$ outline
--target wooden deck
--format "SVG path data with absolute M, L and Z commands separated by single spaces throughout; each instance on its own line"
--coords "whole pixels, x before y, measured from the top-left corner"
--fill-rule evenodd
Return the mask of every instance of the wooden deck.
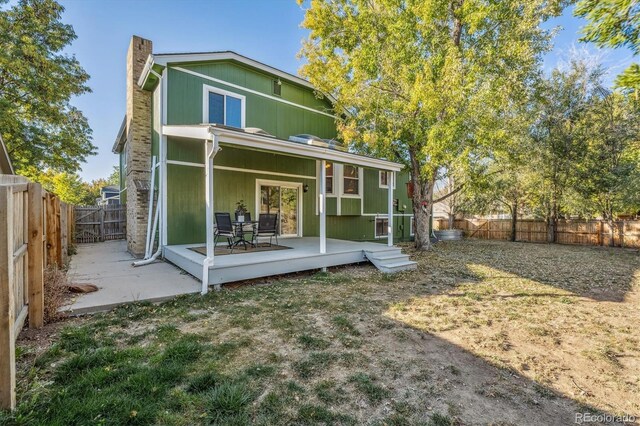
M 242 253 L 243 249 L 239 247 L 238 254 L 216 256 L 214 266 L 210 267 L 209 284 L 214 285 L 243 280 L 341 265 L 366 262 L 365 251 L 372 252 L 398 251 L 397 247 L 389 247 L 385 244 L 372 242 L 359 242 L 331 239 L 327 239 L 327 251 L 322 255 L 319 251 L 320 242 L 318 237 L 304 237 L 300 238 L 280 238 L 279 245 L 291 247 L 291 250 L 280 250 L 261 252 Z M 198 279 L 202 279 L 202 270 L 205 256 L 189 249 L 193 247 L 203 246 L 203 244 L 192 244 L 188 245 L 175 245 L 164 247 L 164 258 Z

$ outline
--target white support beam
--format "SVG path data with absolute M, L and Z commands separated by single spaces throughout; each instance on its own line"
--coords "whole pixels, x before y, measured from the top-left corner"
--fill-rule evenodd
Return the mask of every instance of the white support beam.
M 213 164 L 214 158 L 219 149 L 217 136 L 212 135 L 212 140 L 205 140 L 205 157 L 206 161 L 205 174 L 205 201 L 206 207 L 205 211 L 206 217 L 206 257 L 203 262 L 203 273 L 201 294 L 205 295 L 208 291 L 209 273 L 210 267 L 214 266 L 215 249 L 213 216 L 214 212 L 214 171 Z M 216 285 L 216 290 L 220 289 L 220 285 Z
M 395 185 L 395 172 L 389 171 L 387 173 L 388 177 L 387 181 L 388 185 L 388 230 L 387 228 L 388 236 L 388 246 L 393 246 L 393 200 L 394 202 L 393 194 L 394 196 L 393 189 Z
M 326 160 L 322 160 L 320 166 L 320 187 L 319 202 L 320 224 L 320 253 L 326 253 L 326 164 Z

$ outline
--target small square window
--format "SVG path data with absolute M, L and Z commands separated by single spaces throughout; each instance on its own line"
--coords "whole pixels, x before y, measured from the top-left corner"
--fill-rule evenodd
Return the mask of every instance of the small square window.
M 273 80 L 273 94 L 278 95 L 276 96 L 281 96 L 282 83 L 278 78 L 277 80 Z
M 375 236 L 376 238 L 380 238 L 388 236 L 388 218 L 376 218 L 375 232 Z

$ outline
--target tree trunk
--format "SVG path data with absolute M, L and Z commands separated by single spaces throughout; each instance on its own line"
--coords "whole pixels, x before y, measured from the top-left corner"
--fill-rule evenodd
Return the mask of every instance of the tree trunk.
M 413 193 L 412 202 L 413 200 L 413 210 L 415 221 L 415 247 L 420 250 L 426 250 L 430 249 L 431 245 L 430 237 L 431 233 L 431 216 L 433 204 L 433 193 L 435 182 L 431 181 L 424 181 L 418 178 L 415 172 L 412 173 Z
M 515 199 L 511 207 L 511 228 L 510 241 L 515 242 L 516 240 L 517 225 L 518 211 L 518 201 L 516 200 Z
M 557 240 L 557 224 L 558 216 L 557 205 L 555 201 L 554 201 L 548 214 L 547 219 L 547 242 L 551 243 L 555 243 Z
M 454 224 L 455 216 L 452 212 L 449 212 L 448 217 L 448 229 L 452 229 L 454 228 Z

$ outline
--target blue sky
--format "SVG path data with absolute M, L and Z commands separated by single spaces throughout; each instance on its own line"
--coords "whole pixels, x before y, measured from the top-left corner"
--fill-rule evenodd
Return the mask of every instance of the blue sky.
M 94 144 L 98 147 L 98 155 L 89 158 L 81 173 L 84 180 L 108 177 L 118 158 L 110 151 L 125 112 L 125 91 L 126 53 L 131 35 L 135 34 L 153 40 L 155 53 L 224 50 L 232 50 L 296 75 L 301 62 L 295 57 L 307 32 L 299 27 L 305 12 L 292 0 L 175 0 L 60 0 L 66 9 L 62 20 L 73 26 L 79 38 L 66 50 L 76 56 L 92 79 L 88 82 L 93 91 L 72 101 L 88 118 L 93 131 Z M 579 29 L 584 23 L 572 16 L 569 9 L 562 17 L 553 21 L 550 25 L 564 27 L 557 36 L 554 51 L 545 56 L 545 69 L 551 69 L 560 61 L 567 58 L 574 46 L 587 48 L 577 43 Z M 589 52 L 600 57 L 606 67 L 611 67 L 612 77 L 620 71 L 632 60 L 630 51 L 599 51 L 589 46 Z

